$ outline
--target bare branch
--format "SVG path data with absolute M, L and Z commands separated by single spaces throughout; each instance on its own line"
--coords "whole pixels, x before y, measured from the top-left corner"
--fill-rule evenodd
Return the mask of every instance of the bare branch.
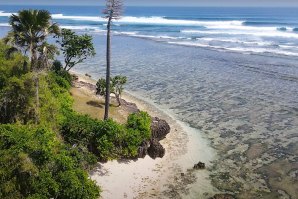
M 115 19 L 119 19 L 122 15 L 123 9 L 123 4 L 122 0 L 107 0 L 106 4 L 106 8 L 104 9 L 103 13 L 105 16 L 105 18 Z

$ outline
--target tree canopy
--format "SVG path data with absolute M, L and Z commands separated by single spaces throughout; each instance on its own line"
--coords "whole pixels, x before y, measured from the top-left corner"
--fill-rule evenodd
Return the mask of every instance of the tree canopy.
M 41 46 L 45 46 L 46 40 L 49 35 L 55 35 L 59 34 L 59 28 L 56 23 L 52 23 L 50 13 L 46 10 L 33 10 L 22 10 L 17 13 L 12 15 L 9 20 L 10 26 L 11 24 L 12 29 L 4 40 L 4 42 L 12 46 L 13 48 L 21 50 L 25 53 L 30 52 L 31 62 L 31 70 L 37 69 L 38 65 L 37 66 L 38 54 L 38 50 Z
M 86 34 L 80 35 L 74 34 L 76 33 L 68 29 L 62 29 L 57 41 L 64 56 L 64 60 L 65 64 L 64 68 L 67 72 L 77 64 L 81 63 L 89 57 L 95 55 L 95 50 L 93 46 L 92 40 L 92 36 Z
M 111 81 L 110 86 L 110 93 L 114 94 L 118 103 L 119 106 L 121 106 L 121 95 L 124 89 L 124 85 L 125 85 L 127 81 L 127 77 L 119 75 L 116 76 L 111 78 L 110 81 Z M 106 80 L 102 78 L 100 78 L 97 83 L 96 86 L 96 94 L 98 95 L 105 96 L 106 94 Z

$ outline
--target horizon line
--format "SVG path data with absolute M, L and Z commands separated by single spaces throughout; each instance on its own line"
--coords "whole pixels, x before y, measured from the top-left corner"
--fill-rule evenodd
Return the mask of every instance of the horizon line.
M 195 8 L 193 7 L 200 8 L 298 8 L 298 5 L 293 6 L 289 5 L 281 6 L 273 6 L 259 5 L 255 5 L 251 6 L 245 5 L 241 6 L 237 5 L 233 6 L 233 5 L 226 6 L 212 5 L 195 5 L 191 6 L 177 5 L 168 5 L 170 6 L 162 5 L 125 5 L 125 7 L 167 7 L 180 8 L 178 7 L 191 8 Z M 5 4 L 0 3 L 0 5 L 7 6 L 64 6 L 69 7 L 74 6 L 72 7 L 81 6 L 87 7 L 92 6 L 105 7 L 105 5 L 89 4 L 90 5 L 82 4 L 76 4 L 72 5 L 66 4 L 9 4 L 3 3 Z

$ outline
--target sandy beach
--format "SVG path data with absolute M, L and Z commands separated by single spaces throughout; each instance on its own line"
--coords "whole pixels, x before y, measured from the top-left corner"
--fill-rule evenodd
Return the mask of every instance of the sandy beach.
M 146 111 L 152 116 L 164 119 L 170 124 L 171 131 L 161 143 L 164 147 L 166 151 L 165 155 L 162 159 L 158 158 L 154 160 L 147 156 L 143 159 L 131 160 L 116 160 L 105 163 L 98 163 L 97 167 L 90 173 L 90 177 L 101 187 L 103 191 L 101 195 L 103 199 L 134 198 L 208 198 L 218 192 L 211 184 L 208 168 L 211 167 L 211 162 L 216 156 L 216 152 L 210 147 L 206 138 L 202 137 L 201 133 L 196 130 L 177 120 L 153 104 L 137 98 L 129 93 L 125 93 L 122 97 L 125 101 L 135 103 L 140 110 Z M 207 169 L 202 170 L 192 170 L 193 166 L 200 161 L 205 162 Z M 94 80 L 85 76 L 77 74 L 79 78 L 78 81 L 94 84 Z M 84 92 L 92 95 L 92 91 L 88 90 L 87 86 L 79 88 Z

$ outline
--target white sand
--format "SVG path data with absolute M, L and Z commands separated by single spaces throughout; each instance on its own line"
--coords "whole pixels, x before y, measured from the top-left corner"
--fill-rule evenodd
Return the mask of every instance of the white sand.
M 148 112 L 150 115 L 159 117 L 166 120 L 171 125 L 171 133 L 160 143 L 166 148 L 166 153 L 163 158 L 154 160 L 147 156 L 143 159 L 139 159 L 136 161 L 129 161 L 125 162 L 111 161 L 105 164 L 99 163 L 98 167 L 90 174 L 91 178 L 102 188 L 102 198 L 107 199 L 138 198 L 206 198 L 213 195 L 217 190 L 213 188 L 209 179 L 209 170 L 186 171 L 192 168 L 194 164 L 200 161 L 206 163 L 207 167 L 212 163 L 210 163 L 215 157 L 215 153 L 208 144 L 207 139 L 202 137 L 202 134 L 195 129 L 189 127 L 183 123 L 176 120 L 168 114 L 163 112 L 151 103 L 136 98 L 131 95 L 126 93 L 123 97 L 126 101 L 136 103 L 139 108 Z

